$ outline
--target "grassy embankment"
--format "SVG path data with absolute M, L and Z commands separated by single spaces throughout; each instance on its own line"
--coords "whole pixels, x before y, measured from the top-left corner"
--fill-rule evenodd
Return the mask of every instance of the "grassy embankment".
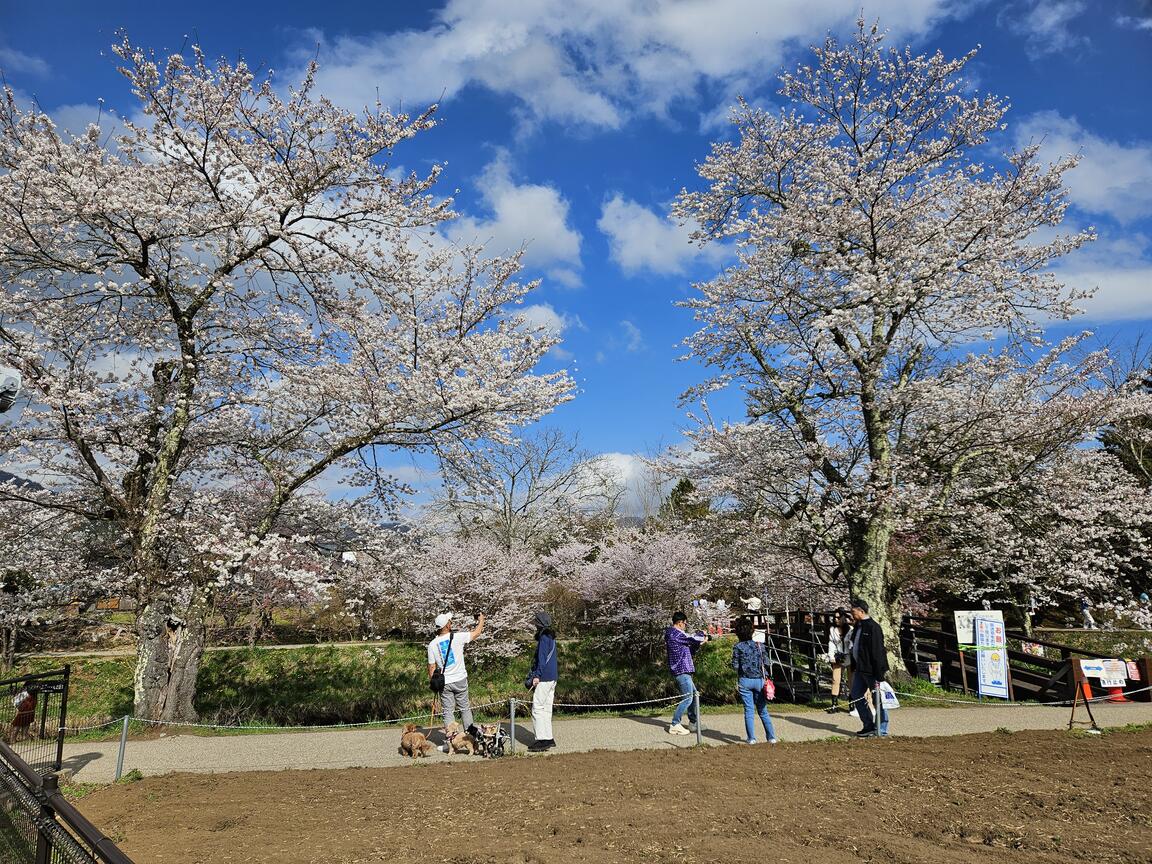
M 427 714 L 431 704 L 423 645 L 404 643 L 386 643 L 370 646 L 321 646 L 273 650 L 239 648 L 205 653 L 201 667 L 197 708 L 204 724 L 279 726 L 357 723 Z M 556 701 L 584 705 L 631 702 L 676 694 L 662 656 L 627 658 L 607 653 L 586 642 L 566 642 L 561 645 L 560 683 Z M 134 657 L 92 657 L 72 659 L 72 683 L 69 702 L 69 726 L 78 727 L 111 721 L 131 713 Z M 529 697 L 522 684 L 530 665 L 531 649 L 528 645 L 520 655 L 510 660 L 469 659 L 471 701 L 476 704 Z M 704 645 L 697 655 L 697 680 L 706 708 L 730 711 L 737 701 L 730 663 L 732 636 Z M 60 660 L 39 658 L 24 663 L 15 674 L 58 668 Z M 899 689 L 957 698 L 921 681 L 904 682 Z M 627 709 L 634 712 L 667 713 L 670 709 L 668 703 Z M 507 710 L 503 704 L 478 713 L 493 719 Z M 93 738 L 117 734 L 118 727 L 89 733 Z M 773 711 L 792 710 L 793 706 L 777 703 Z
M 205 653 L 201 667 L 197 708 L 204 723 L 294 725 L 362 722 L 422 714 L 430 707 L 424 647 L 416 644 L 388 643 L 377 646 L 322 646 L 276 650 L 238 649 Z M 561 645 L 561 683 L 556 700 L 569 703 L 594 704 L 649 699 L 676 693 L 661 657 L 628 659 L 610 655 L 586 643 L 574 642 Z M 69 726 L 85 726 L 131 714 L 133 657 L 72 658 L 72 683 L 69 704 Z M 528 696 L 522 684 L 531 662 L 530 645 L 512 660 L 469 660 L 473 704 Z M 729 663 L 730 643 L 726 640 L 705 646 L 698 655 L 698 684 L 709 703 L 723 703 L 735 700 Z M 60 660 L 36 657 L 21 664 L 12 676 L 59 667 Z

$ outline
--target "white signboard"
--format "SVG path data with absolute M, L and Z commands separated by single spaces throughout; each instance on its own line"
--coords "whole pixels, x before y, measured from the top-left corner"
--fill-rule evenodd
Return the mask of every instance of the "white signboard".
M 1123 660 L 1115 659 L 1107 659 L 1094 658 L 1080 660 L 1081 669 L 1085 677 L 1100 678 L 1100 687 L 1122 687 L 1126 686 L 1127 670 L 1126 664 Z
M 1000 621 L 992 617 L 977 617 L 974 622 L 975 640 L 977 651 L 978 691 L 980 695 L 1009 699 L 1007 647 L 1005 626 L 1000 615 Z
M 1003 627 L 1003 613 L 999 610 L 978 610 L 974 611 L 955 611 L 954 616 L 957 638 L 961 646 L 968 646 L 976 644 L 975 629 L 975 619 L 980 618 L 998 621 Z

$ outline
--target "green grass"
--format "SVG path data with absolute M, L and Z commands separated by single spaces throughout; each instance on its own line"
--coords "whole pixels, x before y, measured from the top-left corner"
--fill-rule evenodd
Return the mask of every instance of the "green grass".
M 255 726 L 254 733 L 284 727 L 366 722 L 412 716 L 428 716 L 431 704 L 424 647 L 405 642 L 365 646 L 315 646 L 277 650 L 239 648 L 206 653 L 202 661 L 196 707 L 204 724 Z M 668 674 L 663 655 L 625 657 L 602 650 L 589 642 L 566 642 L 561 644 L 559 702 L 595 705 L 645 700 L 677 694 L 676 685 Z M 68 725 L 76 727 L 108 722 L 109 726 L 82 734 L 84 738 L 111 738 L 120 734 L 119 719 L 132 711 L 133 657 L 92 657 L 73 660 Z M 522 684 L 531 662 L 531 645 L 510 661 L 469 656 L 471 702 L 476 705 L 530 697 Z M 705 714 L 728 710 L 738 703 L 730 664 L 731 639 L 720 639 L 702 646 L 696 656 L 697 678 Z M 947 698 L 963 698 L 922 681 L 901 681 L 896 689 Z M 639 705 L 623 709 L 631 714 L 657 716 L 671 711 L 669 702 L 649 706 Z M 58 661 L 39 659 L 27 662 L 15 675 L 57 667 Z M 484 721 L 506 716 L 506 703 L 477 711 Z M 773 713 L 811 710 L 828 704 L 819 702 L 809 707 L 775 703 Z M 619 714 L 619 709 L 559 709 L 555 713 Z M 153 726 L 132 723 L 131 734 L 157 734 Z M 903 704 L 947 705 L 902 697 Z M 213 730 L 190 730 L 204 735 Z

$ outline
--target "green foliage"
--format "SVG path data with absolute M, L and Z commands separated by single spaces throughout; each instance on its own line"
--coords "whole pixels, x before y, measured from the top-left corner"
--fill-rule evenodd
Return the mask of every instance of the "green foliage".
M 677 521 L 686 523 L 701 520 L 708 516 L 711 510 L 711 505 L 709 501 L 700 497 L 694 484 L 686 478 L 681 478 L 672 490 L 660 509 L 661 516 Z

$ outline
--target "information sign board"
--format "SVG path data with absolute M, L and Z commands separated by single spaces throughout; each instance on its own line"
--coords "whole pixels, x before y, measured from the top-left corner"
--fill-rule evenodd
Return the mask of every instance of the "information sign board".
M 1007 649 L 1006 631 L 1001 615 L 999 619 L 991 617 L 977 617 L 974 622 L 975 643 L 977 650 L 978 691 L 981 696 L 1009 699 Z

